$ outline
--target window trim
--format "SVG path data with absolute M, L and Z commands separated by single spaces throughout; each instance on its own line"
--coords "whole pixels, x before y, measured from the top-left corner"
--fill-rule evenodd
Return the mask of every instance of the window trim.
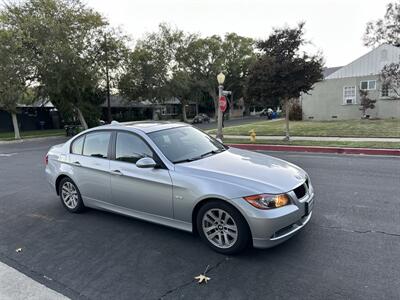
M 357 91 L 356 86 L 344 86 L 343 89 L 343 105 L 356 105 L 357 103 Z M 350 98 L 346 98 L 345 96 L 345 92 L 346 88 L 354 88 L 354 96 L 353 100 L 355 100 L 351 103 L 347 103 L 347 99 L 351 99 Z
M 87 132 L 76 137 L 70 142 L 70 149 L 69 154 L 77 155 L 85 157 L 95 158 L 102 159 L 106 159 L 110 160 L 111 150 L 111 145 L 113 134 L 113 130 L 101 129 L 99 130 L 95 130 Z M 87 135 L 94 133 L 99 133 L 102 132 L 111 132 L 107 150 L 107 157 L 99 157 L 84 155 L 83 153 Z M 81 137 L 84 137 L 83 145 L 81 154 L 77 154 L 72 152 L 72 147 L 73 143 Z
M 80 155 L 83 156 L 83 150 L 86 137 L 86 134 L 83 134 L 73 139 L 75 140 L 71 141 L 70 146 L 70 154 L 76 155 Z M 72 148 L 75 142 L 76 142 L 81 138 L 83 138 L 83 142 L 81 152 L 80 154 L 76 153 L 73 153 Z
M 136 164 L 134 163 L 124 161 L 116 160 L 116 148 L 117 136 L 118 132 L 120 132 L 133 135 L 137 137 L 143 141 L 149 148 L 152 151 L 154 160 L 157 164 L 156 168 L 167 169 L 169 169 L 167 167 L 159 156 L 154 149 L 148 142 L 147 140 L 137 133 L 129 130 L 117 129 L 116 130 L 112 130 L 113 132 L 111 139 L 110 138 L 111 143 L 110 160 L 121 163 L 123 163 L 136 166 Z
M 376 90 L 377 84 L 377 80 L 364 80 L 360 81 L 360 90 L 365 90 L 367 91 Z M 369 88 L 370 82 L 375 82 L 375 88 L 373 89 Z M 363 82 L 367 82 L 367 88 L 365 89 L 362 88 L 362 84 Z
M 382 84 L 381 87 L 380 94 L 380 98 L 385 98 L 383 99 L 390 98 L 390 85 L 388 84 Z M 383 91 L 385 90 L 387 91 L 387 95 L 383 95 Z

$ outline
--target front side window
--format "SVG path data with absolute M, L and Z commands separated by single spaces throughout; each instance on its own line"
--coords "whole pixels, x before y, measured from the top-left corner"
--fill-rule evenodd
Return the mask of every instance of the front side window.
M 226 150 L 225 146 L 199 130 L 189 126 L 180 127 L 163 130 L 150 133 L 149 136 L 157 146 L 171 162 L 176 163 L 196 160 L 201 159 L 207 156 L 216 154 L 225 150 Z
M 376 88 L 376 80 L 370 80 L 366 81 L 361 81 L 360 84 L 360 89 L 363 90 L 375 90 Z
M 77 139 L 73 141 L 71 148 L 71 153 L 74 154 L 82 155 L 83 145 L 84 140 L 85 136 L 82 136 Z
M 355 104 L 356 102 L 356 87 L 354 86 L 350 86 L 348 87 L 344 87 L 343 94 L 344 98 L 343 99 L 343 103 L 346 104 Z
M 109 143 L 111 135 L 111 132 L 106 132 L 102 131 L 104 132 L 95 132 L 87 134 L 85 140 L 83 150 L 83 155 L 88 156 L 103 158 L 107 158 Z
M 140 158 L 147 157 L 153 157 L 153 153 L 149 146 L 138 136 L 130 133 L 118 132 L 116 142 L 116 155 L 115 159 L 121 161 L 129 162 L 132 163 L 136 163 Z

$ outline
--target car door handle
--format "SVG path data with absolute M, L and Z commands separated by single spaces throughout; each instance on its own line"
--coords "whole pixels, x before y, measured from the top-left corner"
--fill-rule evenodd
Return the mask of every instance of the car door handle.
M 117 176 L 123 175 L 121 171 L 119 170 L 112 170 L 110 173 L 114 175 L 119 175 Z
M 80 162 L 78 161 L 73 162 L 74 165 L 81 166 Z

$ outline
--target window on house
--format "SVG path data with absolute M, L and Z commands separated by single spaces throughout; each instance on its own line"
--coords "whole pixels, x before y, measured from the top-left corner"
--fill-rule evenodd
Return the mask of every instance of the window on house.
M 388 84 L 383 84 L 382 86 L 381 93 L 381 97 L 388 97 L 389 95 L 389 88 Z
M 376 88 L 376 80 L 370 80 L 366 81 L 361 81 L 360 84 L 360 89 L 363 90 L 375 90 Z
M 343 102 L 345 104 L 355 104 L 356 102 L 356 87 L 354 86 L 347 86 L 349 87 L 344 87 L 343 92 L 343 97 L 344 95 Z

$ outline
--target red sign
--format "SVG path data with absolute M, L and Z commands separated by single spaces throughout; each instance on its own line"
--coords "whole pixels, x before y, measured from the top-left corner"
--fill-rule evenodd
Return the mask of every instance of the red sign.
M 219 99 L 219 107 L 222 112 L 226 112 L 225 111 L 227 108 L 227 101 L 225 96 L 221 96 Z

